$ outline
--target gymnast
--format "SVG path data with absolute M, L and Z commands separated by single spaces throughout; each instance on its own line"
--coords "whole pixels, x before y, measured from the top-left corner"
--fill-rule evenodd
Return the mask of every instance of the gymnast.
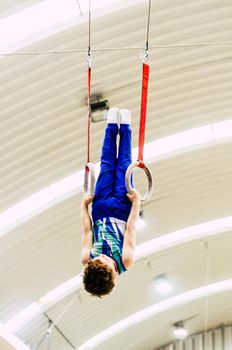
M 140 203 L 141 199 L 139 194 L 134 188 L 131 194 L 127 193 L 125 182 L 125 175 L 128 167 L 132 161 L 131 112 L 126 109 L 111 108 L 108 112 L 107 121 L 107 125 L 102 149 L 100 174 L 97 181 L 94 197 L 87 195 L 83 198 L 82 203 L 81 212 L 83 231 L 83 236 L 81 257 L 81 261 L 84 266 L 83 271 L 83 283 L 86 291 L 95 296 L 101 297 L 110 293 L 114 287 L 116 278 L 132 266 L 136 240 L 135 229 L 135 225 L 140 209 Z M 92 201 L 92 220 L 88 211 L 88 206 Z M 117 155 L 117 137 L 118 133 L 120 137 L 118 156 Z

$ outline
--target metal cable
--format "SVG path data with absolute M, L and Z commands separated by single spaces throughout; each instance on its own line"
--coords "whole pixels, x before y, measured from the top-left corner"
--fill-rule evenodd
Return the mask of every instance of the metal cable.
M 210 262 L 209 249 L 207 241 L 206 243 L 205 241 L 206 259 L 206 284 L 207 286 L 210 282 Z M 206 333 L 208 331 L 209 317 L 209 296 L 207 295 L 205 303 L 205 308 L 204 325 L 204 329 Z
M 89 40 L 88 53 L 90 56 L 91 44 L 91 0 L 89 0 Z
M 41 51 L 37 51 L 13 53 L 0 52 L 0 56 L 25 56 L 38 55 L 59 54 L 68 54 L 85 53 L 87 49 L 75 49 L 73 50 L 63 50 Z M 232 45 L 232 42 L 217 42 L 213 43 L 198 43 L 190 44 L 186 43 L 180 44 L 155 45 L 149 46 L 149 50 L 154 49 L 158 49 L 179 48 L 204 47 L 217 46 L 228 46 Z M 141 47 L 118 47 L 116 48 L 99 48 L 91 49 L 92 52 L 103 52 L 122 51 L 143 50 L 143 48 Z
M 209 249 L 208 242 L 204 240 L 201 240 L 200 243 L 203 247 L 205 250 L 205 254 L 206 270 L 205 281 L 207 286 L 210 282 L 210 254 Z M 208 330 L 208 326 L 209 320 L 208 318 L 209 314 L 209 296 L 206 296 L 205 300 L 204 321 L 204 333 L 206 334 Z
M 55 320 L 56 321 L 52 321 L 51 329 L 59 323 L 57 322 L 61 322 L 60 321 L 70 308 L 76 298 L 76 294 L 74 294 L 74 295 L 71 299 L 63 309 L 62 311 Z
M 151 5 L 151 0 L 149 0 L 149 4 L 148 15 L 147 32 L 146 43 L 146 49 L 148 52 L 148 47 L 149 35 L 150 21 Z
M 70 307 L 73 303 L 75 298 L 76 298 L 76 294 L 74 294 L 74 295 L 69 302 L 65 306 L 62 311 L 58 316 L 55 321 L 52 321 L 45 313 L 45 317 L 47 317 L 49 321 L 49 325 L 47 331 L 40 341 L 31 349 L 34 350 L 38 350 L 45 341 L 47 338 L 47 342 L 48 350 L 51 350 L 51 334 L 54 327 L 57 329 L 57 323 L 60 321 L 70 308 Z M 65 339 L 67 341 L 72 345 L 67 339 L 67 338 L 62 335 Z M 61 335 L 61 332 L 60 333 Z
M 79 3 L 79 0 L 77 0 L 78 8 L 79 6 L 80 15 L 83 16 L 83 11 L 82 13 L 81 7 Z

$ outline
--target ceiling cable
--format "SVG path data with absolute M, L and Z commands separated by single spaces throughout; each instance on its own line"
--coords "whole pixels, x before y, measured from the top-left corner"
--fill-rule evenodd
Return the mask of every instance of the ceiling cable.
M 204 240 L 201 240 L 200 243 L 203 247 L 205 250 L 205 262 L 206 266 L 205 271 L 205 279 L 206 285 L 209 285 L 210 281 L 210 253 L 209 249 L 208 242 Z M 206 334 L 208 330 L 209 318 L 209 296 L 207 295 L 205 299 L 204 316 L 204 330 L 205 334 Z
M 70 308 L 76 298 L 76 294 L 74 294 L 74 295 L 71 299 L 63 309 L 56 319 L 56 320 L 52 322 L 52 328 L 57 325 L 67 312 Z
M 51 329 L 52 323 L 50 319 L 49 321 L 48 328 L 46 333 L 45 334 L 39 342 L 39 343 L 32 348 L 32 350 L 38 350 L 40 349 L 42 344 L 46 341 L 47 341 L 47 350 L 51 350 L 51 343 L 52 327 Z
M 86 53 L 86 49 L 75 49 L 73 50 L 60 50 L 42 51 L 38 51 L 18 52 L 8 53 L 4 52 L 0 52 L 0 56 L 23 56 L 38 55 L 59 54 L 67 54 Z M 149 46 L 149 49 L 158 49 L 179 48 L 204 47 L 217 46 L 228 46 L 232 45 L 232 42 L 216 42 L 214 43 L 196 43 L 188 44 L 190 43 L 182 44 L 173 44 L 159 45 L 155 45 Z M 122 51 L 143 50 L 143 48 L 141 47 L 119 47 L 117 48 L 101 48 L 91 49 L 92 52 L 103 52 Z
M 88 20 L 89 24 L 88 22 L 89 28 L 89 34 L 88 32 L 89 39 L 88 54 L 89 55 L 90 55 L 91 47 L 91 0 L 89 0 L 89 22 Z
M 79 3 L 79 0 L 77 0 L 77 2 L 79 10 L 81 16 L 83 16 L 83 11 L 82 13 L 81 7 Z
M 207 242 L 205 242 L 204 247 L 205 245 L 206 257 L 206 285 L 209 285 L 210 281 L 210 256 L 209 247 Z M 206 333 L 208 331 L 209 317 L 209 296 L 207 295 L 205 302 L 205 307 L 204 324 L 204 329 Z
M 146 43 L 146 51 L 148 51 L 148 47 L 149 35 L 150 21 L 151 5 L 151 0 L 149 0 L 149 4 L 148 15 L 147 32 Z
M 39 350 L 42 344 L 47 340 L 47 342 L 48 350 L 51 350 L 51 336 L 53 328 L 55 328 L 69 344 L 70 345 L 75 349 L 74 345 L 69 341 L 65 335 L 61 332 L 57 326 L 57 324 L 64 316 L 70 308 L 76 298 L 76 294 L 74 294 L 74 295 L 64 308 L 63 308 L 61 312 L 58 316 L 55 321 L 52 321 L 50 317 L 45 313 L 44 316 L 48 319 L 49 323 L 48 328 L 46 332 L 42 338 L 32 349 L 33 350 Z
M 71 348 L 75 350 L 76 348 L 67 337 L 60 329 L 57 325 L 54 325 L 52 320 L 50 318 L 45 312 L 44 315 L 49 321 L 51 323 L 50 332 L 51 333 L 53 329 L 54 328 L 60 335 L 70 346 Z M 50 341 L 51 343 L 51 340 Z

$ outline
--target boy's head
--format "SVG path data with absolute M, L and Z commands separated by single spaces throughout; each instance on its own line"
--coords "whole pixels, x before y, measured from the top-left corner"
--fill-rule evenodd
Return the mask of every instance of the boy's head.
M 84 269 L 83 282 L 85 290 L 95 296 L 101 297 L 110 293 L 115 285 L 115 278 L 118 273 L 116 272 L 113 260 L 110 258 L 102 254 L 99 257 L 92 260 L 89 260 Z

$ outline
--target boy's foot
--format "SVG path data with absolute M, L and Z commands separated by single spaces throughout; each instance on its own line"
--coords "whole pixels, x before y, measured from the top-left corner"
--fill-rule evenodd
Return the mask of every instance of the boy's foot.
M 107 115 L 107 123 L 109 123 L 118 124 L 119 122 L 119 108 L 110 108 Z
M 120 124 L 131 124 L 131 112 L 129 110 L 125 109 L 120 109 Z

